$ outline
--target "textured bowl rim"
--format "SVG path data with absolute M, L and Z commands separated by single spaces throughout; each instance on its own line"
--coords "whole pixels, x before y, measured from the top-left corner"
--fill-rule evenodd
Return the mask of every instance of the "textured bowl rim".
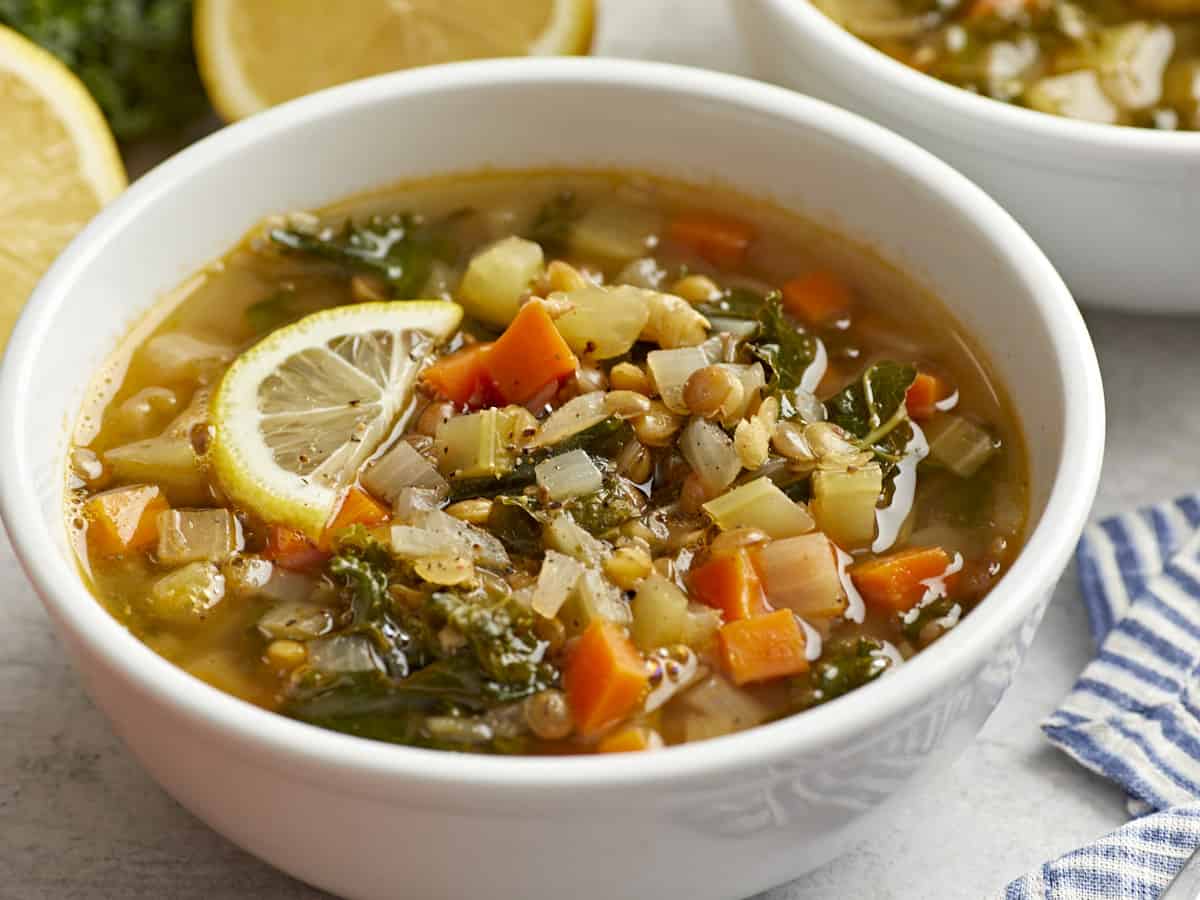
M 967 131 L 961 116 L 991 127 L 1074 145 L 1063 149 L 1069 152 L 1107 151 L 1138 154 L 1148 157 L 1147 164 L 1167 158 L 1196 160 L 1200 151 L 1200 131 L 1171 131 L 1088 122 L 1040 112 L 978 95 L 918 71 L 890 57 L 854 35 L 825 15 L 808 0 L 745 0 L 749 3 L 762 3 L 773 8 L 776 16 L 791 23 L 795 29 L 816 36 L 829 53 L 858 68 L 863 84 L 876 79 L 896 86 L 937 109 L 928 116 L 956 122 L 955 131 Z
M 1095 495 L 1103 452 L 1104 408 L 1099 368 L 1087 330 L 1068 290 L 1043 253 L 1007 213 L 962 175 L 906 140 L 855 115 L 802 95 L 747 79 L 668 64 L 600 59 L 520 59 L 462 63 L 382 76 L 327 90 L 289 103 L 222 130 L 184 150 L 142 178 L 95 219 L 62 254 L 31 297 L 13 335 L 0 374 L 0 418 L 8 430 L 0 455 L 0 511 L 17 555 L 49 611 L 93 657 L 206 732 L 217 731 L 241 756 L 289 765 L 296 778 L 324 778 L 333 771 L 376 779 L 375 784 L 414 783 L 483 788 L 480 798 L 510 796 L 532 787 L 594 789 L 704 781 L 716 787 L 715 777 L 783 763 L 798 754 L 817 752 L 857 735 L 873 733 L 899 711 L 953 684 L 987 662 L 988 653 L 1033 611 L 1064 570 Z M 211 687 L 158 656 L 112 618 L 89 593 L 73 567 L 64 564 L 35 492 L 35 460 L 26 455 L 28 410 L 35 401 L 40 346 L 67 311 L 72 290 L 112 238 L 182 182 L 211 167 L 236 167 L 240 152 L 263 137 L 336 115 L 342 109 L 396 102 L 415 95 L 453 93 L 496 84 L 561 88 L 609 86 L 622 91 L 669 93 L 797 122 L 860 146 L 933 193 L 986 234 L 998 254 L 1030 287 L 1029 311 L 1044 318 L 1069 394 L 1058 463 L 1046 509 L 1018 559 L 985 602 L 942 640 L 892 674 L 822 707 L 741 733 L 651 753 L 600 757 L 487 757 L 388 745 L 319 729 L 261 709 Z

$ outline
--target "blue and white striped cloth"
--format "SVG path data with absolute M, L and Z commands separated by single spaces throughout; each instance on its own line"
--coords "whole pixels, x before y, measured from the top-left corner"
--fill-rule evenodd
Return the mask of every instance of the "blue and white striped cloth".
M 1127 793 L 1133 821 L 1092 844 L 1050 862 L 1007 886 L 1004 900 L 1101 900 L 1133 898 L 1156 899 L 1200 843 L 1200 498 L 1199 494 L 1100 521 L 1087 529 L 1077 552 L 1081 585 L 1098 651 L 1062 705 L 1042 725 L 1050 741 L 1085 767 L 1119 784 Z

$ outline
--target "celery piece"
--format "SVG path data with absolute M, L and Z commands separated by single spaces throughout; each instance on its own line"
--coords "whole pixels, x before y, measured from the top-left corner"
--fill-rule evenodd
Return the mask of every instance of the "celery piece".
M 631 602 L 633 623 L 631 631 L 635 644 L 644 651 L 683 641 L 688 618 L 688 598 L 675 584 L 658 574 L 652 574 L 640 583 Z
M 875 536 L 875 512 L 882 488 L 882 471 L 878 464 L 871 464 L 851 471 L 819 470 L 812 475 L 813 498 L 811 508 L 819 528 L 838 545 L 847 549 L 870 545 Z
M 515 419 L 511 414 L 499 409 L 491 408 L 480 412 L 451 418 L 438 426 L 434 447 L 434 451 L 439 470 L 448 477 L 465 478 L 503 475 L 512 468 L 515 454 L 514 441 Z
M 610 288 L 590 284 L 589 286 L 553 296 L 564 298 L 573 308 L 554 321 L 557 330 L 574 352 L 599 360 L 609 359 L 627 353 L 633 346 L 649 319 L 649 308 L 642 290 L 624 285 Z
M 792 501 L 770 478 L 762 477 L 738 487 L 704 504 L 703 508 L 723 531 L 741 528 L 758 528 L 773 538 L 784 538 L 812 531 L 814 526 L 813 518 L 803 504 Z
M 522 297 L 528 293 L 530 286 L 544 271 L 542 249 L 538 244 L 512 235 L 493 244 L 472 258 L 459 285 L 459 299 L 468 315 L 485 323 L 500 328 L 506 327 L 516 315 Z
M 665 405 L 673 412 L 686 414 L 689 410 L 683 399 L 684 388 L 689 377 L 696 371 L 708 365 L 708 359 L 701 347 L 694 346 L 676 349 L 651 351 L 647 356 L 647 364 L 656 387 Z
M 609 261 L 622 263 L 644 255 L 653 244 L 662 224 L 661 218 L 655 210 L 624 205 L 620 206 L 601 203 L 589 209 L 571 225 L 568 234 L 568 248 L 572 253 L 586 257 L 599 257 Z
M 975 474 L 991 457 L 998 448 L 995 440 L 985 429 L 962 417 L 952 414 L 946 414 L 936 418 L 924 428 L 929 447 L 930 457 L 960 477 L 968 478 Z

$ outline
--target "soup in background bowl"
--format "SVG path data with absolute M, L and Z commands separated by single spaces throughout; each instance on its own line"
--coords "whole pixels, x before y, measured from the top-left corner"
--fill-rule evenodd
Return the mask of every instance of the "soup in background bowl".
M 587 898 L 637 893 L 696 898 L 743 897 L 818 866 L 903 814 L 908 797 L 939 777 L 980 727 L 1010 681 L 1077 538 L 1095 490 L 1103 444 L 1104 413 L 1096 358 L 1070 295 L 1034 243 L 985 195 L 931 156 L 870 123 L 816 101 L 753 82 L 674 67 L 610 60 L 519 60 L 428 69 L 342 87 L 265 113 L 211 136 L 145 176 L 89 226 L 43 281 L 18 325 L 1 370 L 0 510 L 12 542 L 90 694 L 149 773 L 189 810 L 242 847 L 310 883 L 349 897 L 391 897 L 399 884 L 415 895 L 521 897 L 552 892 Z M 224 254 L 263 218 L 292 210 L 317 209 L 380 185 L 484 168 L 641 171 L 697 185 L 721 184 L 845 236 L 778 277 L 824 268 L 843 276 L 862 309 L 889 312 L 889 294 L 863 282 L 838 247 L 865 247 L 944 303 L 952 322 L 978 341 L 987 364 L 977 377 L 953 361 L 940 375 L 966 387 L 987 378 L 1006 387 L 1024 436 L 1027 509 L 1022 548 L 982 602 L 924 651 L 845 696 L 740 732 L 643 753 L 549 755 L 454 753 L 366 740 L 278 715 L 217 689 L 154 652 L 95 600 L 79 567 L 62 493 L 74 424 L 102 424 L 85 405 L 97 372 L 136 323 L 149 338 L 172 308 L 155 301 Z M 721 210 L 719 187 L 668 209 L 731 213 L 776 234 L 758 210 Z M 255 336 L 239 309 L 211 326 L 241 354 Z M 899 333 L 922 333 L 906 321 L 926 307 L 898 292 Z M 356 309 L 336 306 L 301 331 L 310 337 Z M 1003 430 L 1007 420 L 970 400 L 961 411 Z M 224 505 L 194 497 L 169 500 L 174 511 Z M 945 320 L 928 333 L 949 334 Z

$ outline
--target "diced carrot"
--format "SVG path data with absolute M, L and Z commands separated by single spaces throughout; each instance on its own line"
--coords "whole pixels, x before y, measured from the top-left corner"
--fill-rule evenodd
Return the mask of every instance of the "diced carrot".
M 702 566 L 692 570 L 688 579 L 689 592 L 692 598 L 706 605 L 721 611 L 724 621 L 729 622 L 763 614 L 770 611 L 759 576 L 747 551 L 743 548 L 731 553 L 714 558 Z
M 345 492 L 335 512 L 326 525 L 317 546 L 324 551 L 332 548 L 334 540 L 339 533 L 354 525 L 373 526 L 386 521 L 390 515 L 390 509 L 356 484 Z
M 935 404 L 950 394 L 945 383 L 936 376 L 923 372 L 918 374 L 908 389 L 906 395 L 906 407 L 911 418 L 917 421 L 925 421 L 932 417 L 937 410 Z
M 643 659 L 623 630 L 617 625 L 597 618 L 585 630 L 570 653 L 564 673 L 564 685 L 577 729 L 585 737 L 595 734 L 630 714 L 640 703 L 648 687 L 648 676 Z
M 636 752 L 659 749 L 664 745 L 660 735 L 654 730 L 644 726 L 630 726 L 616 731 L 602 739 L 597 746 L 597 752 L 606 753 Z
M 782 304 L 785 310 L 810 326 L 825 326 L 849 316 L 853 301 L 849 287 L 838 275 L 826 270 L 817 270 L 788 281 L 782 285 Z
M 302 532 L 296 529 L 280 525 L 270 525 L 268 531 L 267 543 L 262 555 L 286 569 L 304 571 L 323 564 L 331 554 L 320 549 Z
M 694 212 L 681 215 L 670 223 L 668 234 L 670 239 L 689 248 L 714 265 L 726 268 L 736 268 L 743 262 L 747 249 L 756 236 L 754 227 L 739 220 L 708 212 Z
M 134 485 L 114 489 L 92 496 L 83 507 L 88 524 L 87 536 L 91 550 L 105 556 L 113 556 L 142 549 L 154 543 L 158 537 L 158 514 L 170 508 L 160 489 L 152 485 Z
M 718 636 L 722 659 L 727 674 L 738 685 L 801 674 L 808 670 L 809 664 L 806 654 L 806 636 L 792 610 L 783 609 L 768 614 L 727 623 L 720 628 Z
M 906 549 L 887 556 L 859 563 L 849 568 L 849 572 L 867 607 L 883 612 L 906 612 L 922 600 L 927 587 L 921 582 L 943 575 L 951 561 L 947 553 L 939 546 Z
M 477 343 L 440 359 L 422 372 L 421 379 L 439 395 L 455 403 L 475 407 L 482 407 L 481 401 L 492 387 L 484 362 L 492 344 L 488 343 Z
M 505 401 L 512 403 L 524 403 L 549 383 L 563 378 L 574 372 L 578 364 L 576 357 L 558 331 L 544 306 L 536 301 L 522 306 L 509 326 L 494 344 L 484 360 L 485 369 Z

